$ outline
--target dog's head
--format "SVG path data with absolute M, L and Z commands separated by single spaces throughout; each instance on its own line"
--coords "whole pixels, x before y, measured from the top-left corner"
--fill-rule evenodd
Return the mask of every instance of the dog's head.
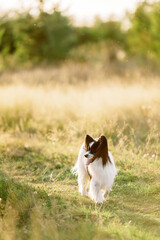
M 88 135 L 86 135 L 85 138 L 85 148 L 86 152 L 84 156 L 86 157 L 86 165 L 88 165 L 93 162 L 96 158 L 102 158 L 103 166 L 105 166 L 108 160 L 109 162 L 110 160 L 108 154 L 108 145 L 107 140 L 105 136 L 101 136 L 97 141 L 90 136 Z

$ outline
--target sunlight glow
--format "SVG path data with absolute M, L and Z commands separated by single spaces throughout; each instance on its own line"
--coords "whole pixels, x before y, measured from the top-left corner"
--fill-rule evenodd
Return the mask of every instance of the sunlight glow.
M 133 11 L 135 8 L 137 4 L 138 0 L 129 0 L 131 1 L 125 0 L 111 0 L 113 1 L 105 0 L 87 0 L 89 1 L 83 0 L 44 0 L 44 9 L 49 12 L 51 8 L 52 9 L 55 4 L 59 5 L 61 10 L 65 10 L 66 14 L 72 16 L 78 24 L 79 23 L 91 23 L 96 15 L 97 16 L 98 16 L 105 20 L 111 16 L 117 18 L 122 18 L 124 15 L 126 10 Z M 0 0 L 0 13 L 12 10 L 22 11 L 26 9 L 32 9 L 32 13 L 36 12 L 39 2 L 38 0 L 16 0 L 8 1 Z

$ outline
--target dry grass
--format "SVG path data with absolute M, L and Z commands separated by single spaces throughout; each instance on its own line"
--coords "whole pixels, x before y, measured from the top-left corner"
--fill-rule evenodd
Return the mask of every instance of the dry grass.
M 159 229 L 160 223 L 159 217 L 160 213 L 159 203 L 160 171 L 159 153 L 160 143 L 160 108 L 159 79 L 154 77 L 145 79 L 137 75 L 128 82 L 126 77 L 106 77 L 100 66 L 94 69 L 88 66 L 68 65 L 51 69 L 35 69 L 31 71 L 23 71 L 16 73 L 6 73 L 2 75 L 0 90 L 0 160 L 2 175 L 0 181 L 0 192 L 1 204 L 0 208 L 1 218 L 0 223 L 1 233 L 1 239 L 5 240 L 24 239 L 94 239 L 158 239 L 160 233 Z M 70 174 L 70 169 L 76 161 L 78 151 L 86 132 L 96 137 L 105 133 L 109 142 L 109 147 L 114 156 L 116 164 L 120 171 L 118 175 L 109 201 L 101 206 L 94 205 L 88 198 L 82 197 L 77 193 L 76 179 Z

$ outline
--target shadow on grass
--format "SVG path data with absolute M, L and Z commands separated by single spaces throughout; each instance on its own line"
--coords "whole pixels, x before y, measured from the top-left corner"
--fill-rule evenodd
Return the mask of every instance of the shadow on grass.
M 37 239 L 33 236 L 38 236 L 42 239 L 59 239 L 55 236 L 60 236 L 60 239 L 74 239 L 84 238 L 89 240 L 93 238 L 96 228 L 93 221 L 90 219 L 88 219 L 88 214 L 80 211 L 82 210 L 75 207 L 78 202 L 75 199 L 73 204 L 69 196 L 66 198 L 54 193 L 48 196 L 47 192 L 30 186 L 26 184 L 21 184 L 15 181 L 4 174 L 0 171 L 0 195 L 1 201 L 0 214 L 1 218 L 0 225 L 2 222 L 2 239 L 7 239 L 9 232 L 15 236 L 10 236 L 13 240 L 16 235 L 20 239 Z M 14 219 L 15 223 L 14 230 L 10 229 L 10 225 L 14 225 L 10 223 L 10 219 Z M 71 230 L 74 236 L 70 236 L 70 232 Z M 85 234 L 89 234 L 87 238 L 85 238 Z M 76 229 L 83 229 L 82 232 Z
M 94 239 L 98 240 L 105 239 L 125 239 L 127 233 L 127 239 L 157 239 L 160 233 L 159 226 L 159 219 L 153 214 L 147 214 L 145 209 L 143 200 L 138 199 L 136 193 L 136 186 L 132 187 L 130 196 L 125 185 L 131 183 L 136 185 L 139 181 L 139 179 L 131 174 L 130 173 L 120 172 L 117 178 L 109 201 L 100 206 L 93 203 L 89 198 L 80 196 L 75 188 L 72 192 L 71 186 L 64 186 L 63 181 L 55 183 L 56 189 L 49 194 L 44 190 L 32 187 L 26 184 L 21 184 L 12 179 L 8 178 L 5 174 L 1 173 L 0 176 L 0 187 L 1 209 L 2 222 L 8 221 L 6 216 L 10 213 L 9 218 L 15 219 L 15 236 L 17 236 L 21 239 L 36 239 L 36 236 L 43 240 L 54 239 L 87 239 L 89 240 Z M 16 214 L 10 214 L 12 208 Z M 153 238 L 149 238 L 152 233 Z

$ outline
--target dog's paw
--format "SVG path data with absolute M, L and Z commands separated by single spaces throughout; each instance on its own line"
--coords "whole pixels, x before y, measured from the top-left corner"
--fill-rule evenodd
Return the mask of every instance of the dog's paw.
M 96 204 L 99 205 L 103 203 L 103 201 L 95 201 Z
M 88 195 L 87 191 L 83 190 L 79 190 L 79 192 L 80 192 L 82 196 L 88 196 Z

